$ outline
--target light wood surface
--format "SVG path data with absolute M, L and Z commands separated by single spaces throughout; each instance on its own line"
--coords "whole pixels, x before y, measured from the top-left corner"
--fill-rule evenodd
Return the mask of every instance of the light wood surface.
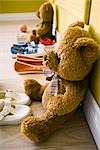
M 75 114 L 69 121 L 65 123 L 63 127 L 58 131 L 53 134 L 46 142 L 37 144 L 31 141 L 23 135 L 20 132 L 20 125 L 14 126 L 0 126 L 0 150 L 47 150 L 45 149 L 52 150 L 95 150 L 97 149 L 92 137 L 92 136 L 88 127 L 83 113 L 81 109 L 75 113 Z M 15 72 L 13 65 L 15 60 L 10 57 L 9 52 L 11 46 L 15 41 L 16 43 L 16 36 L 18 29 L 19 24 L 23 23 L 23 21 L 18 21 L 16 22 L 0 22 L 0 90 L 10 89 L 15 91 L 20 92 L 24 91 L 23 85 L 24 81 L 24 79 L 29 78 L 33 78 L 37 79 L 40 83 L 44 83 L 45 81 L 45 76 L 42 74 L 19 75 Z M 42 110 L 42 106 L 41 103 L 39 103 L 35 102 L 32 107 L 34 113 L 40 114 Z M 29 29 L 32 29 L 33 25 L 33 21 L 24 21 L 29 27 Z

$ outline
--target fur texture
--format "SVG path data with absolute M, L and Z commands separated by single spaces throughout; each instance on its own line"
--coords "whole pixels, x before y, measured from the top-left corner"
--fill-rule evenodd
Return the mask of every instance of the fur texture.
M 42 104 L 46 111 L 43 115 L 36 117 L 37 116 L 32 116 L 27 118 L 22 122 L 21 126 L 21 130 L 26 136 L 32 140 L 37 141 L 42 141 L 46 139 L 48 137 L 64 123 L 69 117 L 79 106 L 82 102 L 84 98 L 88 85 L 88 77 L 94 63 L 98 57 L 99 53 L 99 47 L 97 43 L 93 40 L 88 32 L 83 29 L 84 25 L 81 21 L 76 23 L 72 24 L 68 29 L 61 37 L 56 46 L 55 49 L 47 51 L 47 52 L 44 58 L 46 62 L 47 67 L 49 67 L 58 77 L 58 88 L 57 95 L 55 96 L 50 92 L 51 84 L 52 80 L 49 85 L 44 85 L 44 86 L 38 83 L 37 81 L 33 80 L 29 80 L 29 79 L 25 81 L 25 90 L 28 95 L 33 99 L 42 99 Z

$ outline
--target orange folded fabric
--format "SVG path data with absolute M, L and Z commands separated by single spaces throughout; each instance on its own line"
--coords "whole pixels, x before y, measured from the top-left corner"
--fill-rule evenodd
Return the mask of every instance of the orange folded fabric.
M 19 55 L 21 54 L 17 55 L 17 56 L 14 66 L 15 71 L 19 73 L 19 74 L 32 73 L 43 73 L 43 68 L 45 68 L 45 66 L 43 64 L 43 58 L 35 58 L 30 56 L 22 55 L 23 54 Z

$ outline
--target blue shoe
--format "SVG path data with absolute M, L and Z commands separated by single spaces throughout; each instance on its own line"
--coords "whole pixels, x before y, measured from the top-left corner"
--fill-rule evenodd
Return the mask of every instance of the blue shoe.
M 13 44 L 13 45 L 10 50 L 10 52 L 12 56 L 12 58 L 16 58 L 16 56 L 18 53 L 23 54 L 24 54 L 25 50 L 25 48 L 29 45 L 27 43 L 25 44 Z
M 31 45 L 31 43 L 28 43 L 28 45 L 25 49 L 24 53 L 26 54 L 30 54 L 35 56 L 33 57 L 42 57 L 45 51 L 44 49 L 46 48 L 42 45 L 40 44 Z
M 45 50 L 43 49 L 45 49 L 43 45 L 39 44 L 36 44 L 32 45 L 32 44 L 28 42 L 29 43 L 23 44 L 13 44 L 13 46 L 11 48 L 10 52 L 12 56 L 12 58 L 16 58 L 16 57 L 18 53 L 21 54 L 27 54 L 28 55 L 29 54 L 34 56 L 35 57 L 42 57 L 44 53 Z

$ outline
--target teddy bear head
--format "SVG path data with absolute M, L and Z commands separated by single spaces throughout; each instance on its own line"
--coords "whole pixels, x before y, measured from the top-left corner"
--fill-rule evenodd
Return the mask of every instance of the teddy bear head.
M 53 22 L 53 15 L 54 13 L 52 5 L 48 2 L 46 2 L 42 4 L 39 9 L 37 13 L 37 15 L 41 20 L 43 22 Z
M 45 57 L 44 58 L 46 61 L 46 65 L 59 76 L 64 79 L 70 81 L 76 81 L 83 80 L 89 73 L 91 69 L 93 64 L 96 60 L 98 57 L 100 48 L 96 41 L 91 38 L 91 36 L 88 31 L 84 30 L 84 26 L 83 22 L 76 22 L 68 27 L 68 30 L 62 35 L 60 39 L 57 43 L 54 49 L 55 50 L 48 51 Z

